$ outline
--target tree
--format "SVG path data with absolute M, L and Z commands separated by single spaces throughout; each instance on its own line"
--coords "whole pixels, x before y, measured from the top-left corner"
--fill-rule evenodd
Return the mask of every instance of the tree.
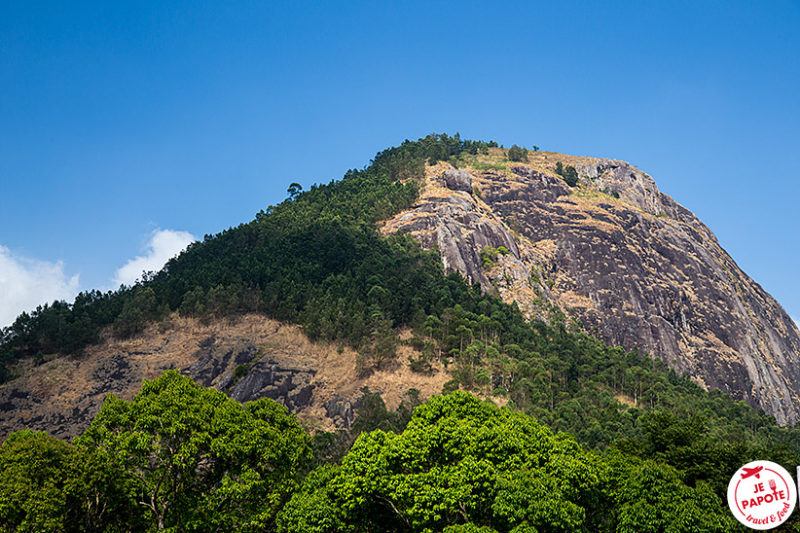
M 735 523 L 718 496 L 701 480 L 694 488 L 684 483 L 681 473 L 673 467 L 621 453 L 616 448 L 602 455 L 583 449 L 570 435 L 556 434 L 526 415 L 481 401 L 466 392 L 458 392 L 433 398 L 415 410 L 402 435 L 378 430 L 360 436 L 339 466 L 327 465 L 312 473 L 280 514 L 277 523 L 281 533 L 353 531 L 516 533 L 541 531 L 658 532 L 719 532 L 735 530 Z
M 447 396 L 435 397 L 416 409 L 405 431 L 400 435 L 379 430 L 360 436 L 339 467 L 328 467 L 320 477 L 313 477 L 286 506 L 278 522 L 282 532 L 371 531 L 439 531 L 449 527 L 456 531 L 496 531 L 572 531 L 582 528 L 591 528 L 594 520 L 585 510 L 586 505 L 599 505 L 601 480 L 607 474 L 595 455 L 583 451 L 574 440 L 564 435 L 556 435 L 523 414 L 484 403 L 466 392 L 455 392 Z
M 87 431 L 76 440 L 77 447 L 99 467 L 115 472 L 124 481 L 152 527 L 159 531 L 169 528 L 211 531 L 219 530 L 256 531 L 272 525 L 276 513 L 296 487 L 300 475 L 311 460 L 310 438 L 286 410 L 271 400 L 264 399 L 242 405 L 219 392 L 201 387 L 175 371 L 169 371 L 153 381 L 145 381 L 139 394 L 129 403 L 110 395 Z
M 578 175 L 577 171 L 574 166 L 570 165 L 564 167 L 563 163 L 559 161 L 556 164 L 555 172 L 563 178 L 567 184 L 571 187 L 575 187 L 578 182 Z
M 721 532 L 735 530 L 736 523 L 719 497 L 704 482 L 699 482 L 694 489 L 683 483 L 679 472 L 671 467 L 648 460 L 640 461 L 619 455 L 612 452 L 611 459 L 619 476 L 615 493 L 615 505 L 618 510 L 618 519 L 617 530 L 622 533 L 695 531 L 700 532 Z
M 528 150 L 519 146 L 515 144 L 508 150 L 508 159 L 511 161 L 519 162 L 528 160 Z
M 117 336 L 125 338 L 144 331 L 147 321 L 155 319 L 161 314 L 165 314 L 167 309 L 158 309 L 156 294 L 152 287 L 137 285 L 131 291 L 126 299 L 121 311 L 114 323 L 114 332 Z
M 564 178 L 567 184 L 571 187 L 575 187 L 578 182 L 578 175 L 576 170 L 573 166 L 569 165 L 565 168 L 565 173 Z
M 0 446 L 0 528 L 6 532 L 51 531 L 64 531 L 67 505 L 66 481 L 70 476 L 71 461 L 73 453 L 72 446 L 43 432 L 24 430 L 11 434 Z
M 299 195 L 302 191 L 302 185 L 295 182 L 290 184 L 287 190 L 288 195 L 289 193 L 290 200 L 294 201 Z

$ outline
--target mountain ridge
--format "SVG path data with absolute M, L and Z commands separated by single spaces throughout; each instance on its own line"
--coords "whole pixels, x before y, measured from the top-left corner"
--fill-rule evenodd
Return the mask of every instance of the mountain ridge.
M 581 293 L 558 268 L 559 251 L 575 249 L 576 242 L 559 245 L 556 239 L 532 239 L 512 208 L 519 197 L 529 202 L 533 215 L 540 206 L 558 213 L 562 229 L 576 224 L 591 247 L 602 243 L 603 227 L 621 235 L 627 223 L 673 220 L 655 210 L 657 189 L 651 178 L 617 161 L 497 147 L 497 143 L 463 140 L 442 133 L 380 152 L 365 169 L 350 171 L 340 180 L 302 190 L 291 185 L 288 200 L 259 212 L 254 220 L 196 242 L 159 272 L 132 286 L 108 293 L 84 292 L 72 303 L 56 302 L 19 317 L 12 327 L 3 330 L 0 356 L 23 376 L 0 387 L 0 398 L 29 401 L 31 391 L 15 388 L 34 366 L 70 358 L 80 363 L 93 346 L 107 338 L 135 339 L 155 324 L 169 325 L 175 316 L 213 322 L 259 313 L 283 323 L 298 324 L 311 342 L 328 342 L 355 353 L 354 370 L 360 378 L 404 366 L 423 376 L 444 367 L 449 378 L 443 389 L 464 388 L 511 403 L 559 429 L 572 431 L 588 446 L 603 446 L 630 431 L 642 408 L 691 411 L 701 405 L 711 419 L 735 413 L 752 427 L 770 424 L 768 417 L 694 388 L 663 364 L 637 353 L 640 342 L 631 328 L 632 349 L 611 337 L 609 342 L 627 349 L 615 349 L 579 331 L 602 337 L 601 327 L 576 315 L 581 307 L 590 308 L 598 297 Z M 181 368 L 200 381 L 210 363 L 216 380 L 232 372 L 266 394 L 270 368 L 230 367 L 230 361 L 195 349 L 196 360 Z M 452 255 L 420 234 L 413 239 L 399 227 L 440 213 L 440 208 L 458 216 L 445 243 L 455 247 Z M 468 241 L 458 236 L 472 222 L 483 241 Z M 666 206 L 676 218 L 692 216 L 668 197 Z M 14 419 L 14 402 L 5 401 L 7 419 Z M 713 235 L 701 224 L 692 230 L 702 241 L 702 234 Z M 583 404 L 579 419 L 569 412 L 575 402 Z M 290 406 L 297 402 L 285 394 L 278 399 Z M 623 412 L 634 418 L 619 426 Z M 548 222 L 530 228 L 560 227 Z M 128 375 L 133 383 L 148 375 Z M 585 266 L 573 257 L 566 265 Z M 613 170 L 599 172 L 598 161 Z M 253 342 L 247 353 L 260 348 Z
M 413 207 L 394 216 L 382 226 L 383 233 L 406 233 L 440 253 L 445 268 L 500 294 L 506 302 L 516 301 L 528 318 L 546 318 L 547 303 L 557 306 L 609 343 L 630 349 L 641 348 L 664 360 L 679 372 L 686 372 L 705 388 L 715 387 L 767 410 L 782 424 L 797 422 L 800 385 L 800 337 L 796 325 L 778 303 L 740 269 L 718 242 L 712 231 L 689 211 L 661 191 L 649 175 L 622 161 L 529 151 L 525 161 L 509 161 L 507 151 L 497 148 L 484 155 L 466 155 L 455 161 L 428 167 L 420 198 Z M 573 187 L 558 172 L 559 165 L 576 173 Z M 486 262 L 486 251 L 495 257 Z M 501 246 L 508 254 L 495 253 Z

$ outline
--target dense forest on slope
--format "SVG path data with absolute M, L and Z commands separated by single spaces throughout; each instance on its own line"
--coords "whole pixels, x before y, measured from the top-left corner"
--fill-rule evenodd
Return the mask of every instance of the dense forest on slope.
M 136 335 L 147 323 L 175 312 L 212 319 L 250 311 L 301 324 L 312 339 L 327 339 L 349 344 L 360 351 L 359 368 L 364 373 L 395 363 L 399 328 L 411 329 L 419 357 L 411 363 L 418 372 L 427 372 L 434 360 L 444 362 L 452 376 L 446 391 L 462 388 L 509 400 L 509 406 L 535 418 L 475 405 L 458 394 L 417 409 L 415 417 L 448 405 L 474 414 L 473 427 L 429 462 L 404 471 L 401 458 L 419 453 L 417 437 L 434 430 L 418 421 L 398 437 L 390 433 L 370 433 L 358 439 L 344 459 L 349 469 L 335 466 L 356 435 L 314 439 L 319 462 L 332 462 L 313 472 L 298 493 L 290 482 L 283 493 L 269 497 L 270 509 L 245 508 L 239 516 L 227 516 L 228 498 L 262 494 L 259 451 L 235 452 L 237 462 L 246 454 L 249 466 L 220 458 L 182 503 L 196 515 L 169 519 L 176 530 L 211 530 L 254 520 L 254 529 L 306 523 L 310 531 L 372 531 L 383 516 L 395 531 L 452 531 L 615 530 L 645 531 L 626 522 L 655 513 L 662 520 L 648 530 L 682 530 L 678 508 L 693 500 L 711 521 L 696 530 L 728 530 L 726 518 L 708 510 L 721 502 L 731 472 L 751 459 L 764 458 L 783 463 L 790 471 L 800 460 L 800 431 L 777 426 L 772 418 L 716 391 L 707 392 L 649 356 L 608 346 L 584 333 L 554 310 L 549 322 L 526 322 L 518 310 L 468 284 L 458 275 L 445 275 L 438 257 L 404 236 L 382 237 L 374 224 L 413 204 L 425 165 L 494 146 L 444 135 L 432 135 L 379 153 L 366 169 L 349 171 L 343 179 L 302 192 L 292 185 L 289 199 L 259 213 L 253 221 L 206 238 L 134 286 L 108 293 L 84 292 L 71 304 L 59 301 L 23 315 L 3 331 L 0 352 L 8 373 L 20 357 L 45 358 L 55 353 L 79 355 L 108 326 L 118 336 Z M 122 461 L 119 445 L 144 453 L 136 442 L 101 444 L 119 431 L 108 424 L 149 432 L 149 421 L 111 401 L 86 433 L 71 447 L 38 434 L 18 433 L 6 440 L 3 453 L 27 455 L 34 438 L 52 452 L 53 468 L 68 468 L 70 450 L 106 450 L 101 457 L 82 460 Z M 579 463 L 597 461 L 598 478 L 574 493 L 567 490 L 568 480 L 543 480 L 540 473 L 568 456 Z M 409 500 L 409 492 L 429 486 L 452 487 L 453 493 L 439 496 L 453 505 L 432 515 Z M 102 502 L 103 512 L 157 525 L 168 513 L 153 500 L 133 517 L 120 500 Z M 523 442 L 507 456 L 484 458 L 467 433 L 483 427 L 487 438 Z M 541 510 L 530 500 L 511 502 L 511 479 L 531 494 L 554 493 L 553 509 Z M 626 496 L 646 489 L 659 496 L 623 512 Z M 98 486 L 94 478 L 48 489 L 62 495 Z M 145 501 L 139 478 L 113 490 Z M 444 412 L 428 421 L 448 434 L 456 416 Z M 474 495 L 473 507 L 459 509 L 460 485 Z M 535 466 L 522 467 L 535 452 L 529 446 L 550 450 Z M 365 472 L 381 467 L 379 478 L 356 477 L 362 463 Z M 361 429 L 381 428 L 391 416 L 386 413 Z M 232 419 L 248 427 L 262 423 L 238 414 Z M 12 469 L 8 475 L 23 480 L 33 472 Z M 555 437 L 538 423 L 573 435 Z M 641 480 L 618 477 L 620 472 L 641 473 Z M 126 476 L 110 477 L 106 483 L 128 483 Z M 405 425 L 395 418 L 391 428 L 400 432 Z M 611 505 L 607 514 L 595 516 L 598 507 Z M 294 493 L 283 513 L 293 519 L 275 518 Z M 308 468 L 299 465 L 290 476 L 298 476 Z M 564 495 L 541 483 L 556 483 Z M 171 404 L 165 400 L 157 408 L 169 411 Z M 672 511 L 650 508 L 670 504 Z M 658 482 L 663 492 L 646 484 Z M 457 528 L 473 522 L 473 529 Z
M 556 433 L 513 409 L 501 409 L 462 391 L 434 398 L 416 409 L 401 434 L 379 430 L 362 434 L 339 464 L 313 468 L 311 438 L 285 409 L 268 398 L 242 405 L 171 370 L 152 382 L 145 381 L 140 393 L 129 403 L 110 396 L 88 430 L 69 444 L 44 434 L 20 430 L 0 445 L 0 525 L 7 531 L 206 531 L 357 532 L 444 531 L 448 532 L 623 531 L 731 531 L 735 526 L 720 498 L 703 482 L 688 486 L 677 469 L 652 460 L 634 458 L 613 450 L 602 453 L 585 450 L 568 434 Z
M 139 284 L 103 294 L 96 291 L 81 293 L 72 304 L 60 300 L 19 316 L 10 327 L 3 329 L 0 356 L 6 365 L 20 357 L 40 357 L 52 353 L 77 354 L 87 345 L 97 341 L 101 329 L 111 325 L 115 334 L 126 337 L 140 332 L 148 321 L 161 318 L 171 311 L 214 317 L 255 310 L 282 320 L 296 321 L 307 325 L 310 336 L 346 340 L 357 347 L 386 319 L 396 327 L 410 323 L 412 319 L 463 299 L 470 289 L 455 281 L 442 284 L 442 274 L 433 255 L 420 251 L 414 242 L 404 238 L 382 239 L 374 229 L 374 223 L 412 204 L 418 194 L 415 178 L 421 176 L 425 162 L 446 159 L 465 151 L 476 152 L 495 143 L 464 141 L 444 135 L 435 135 L 379 153 L 367 169 L 349 171 L 343 179 L 299 193 L 299 186 L 290 187 L 290 199 L 256 214 L 256 220 L 205 238 L 168 263 L 161 272 L 147 276 Z

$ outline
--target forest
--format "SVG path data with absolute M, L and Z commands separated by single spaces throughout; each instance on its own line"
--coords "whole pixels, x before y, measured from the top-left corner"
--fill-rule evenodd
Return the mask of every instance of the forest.
M 415 408 L 401 433 L 379 429 L 363 432 L 340 461 L 315 461 L 314 440 L 283 407 L 268 398 L 241 404 L 172 370 L 152 381 L 145 381 L 139 394 L 128 403 L 110 395 L 88 429 L 71 443 L 28 430 L 13 433 L 0 447 L 0 523 L 6 531 L 142 531 L 416 532 L 657 531 L 729 531 L 735 528 L 733 519 L 711 486 L 702 480 L 689 485 L 680 469 L 655 460 L 628 455 L 613 447 L 600 452 L 583 448 L 570 434 L 555 432 L 515 409 L 499 408 L 462 390 L 438 396 Z M 371 424 L 387 422 L 392 418 L 372 417 Z
M 368 166 L 305 192 L 293 183 L 286 201 L 258 212 L 252 221 L 205 238 L 133 286 L 106 293 L 83 292 L 72 303 L 55 301 L 17 319 L 0 337 L 1 378 L 14 379 L 14 362 L 25 357 L 39 361 L 60 353 L 77 357 L 106 330 L 125 338 L 174 312 L 207 320 L 253 312 L 301 325 L 309 338 L 345 343 L 359 351 L 358 370 L 365 374 L 395 363 L 399 342 L 414 345 L 419 356 L 410 362 L 415 372 L 430 372 L 433 364 L 445 363 L 451 378 L 441 395 L 421 404 L 411 396 L 398 412 L 387 412 L 379 397 L 370 396 L 351 431 L 311 436 L 281 407 L 268 399 L 242 405 L 173 372 L 147 383 L 131 403 L 109 397 L 87 431 L 70 443 L 26 430 L 13 433 L 0 447 L 0 523 L 7 531 L 404 531 L 413 532 L 654 531 L 729 531 L 738 529 L 724 502 L 728 479 L 739 466 L 754 459 L 771 459 L 792 471 L 800 461 L 800 430 L 777 426 L 773 418 L 716 390 L 706 391 L 649 355 L 610 346 L 588 335 L 555 308 L 547 322 L 525 320 L 517 308 L 468 284 L 458 274 L 445 274 L 436 252 L 427 252 L 408 236 L 381 236 L 375 224 L 414 204 L 425 165 L 483 151 L 498 144 L 436 134 L 378 153 Z M 479 400 L 475 394 L 506 399 L 506 408 Z M 400 341 L 399 330 L 410 329 L 412 338 Z

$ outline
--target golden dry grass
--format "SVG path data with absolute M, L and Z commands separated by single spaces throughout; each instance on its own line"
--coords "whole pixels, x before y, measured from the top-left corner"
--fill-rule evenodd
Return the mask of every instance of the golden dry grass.
M 323 404 L 335 394 L 355 398 L 365 386 L 381 393 L 388 408 L 396 408 L 408 390 L 414 388 L 420 391 L 420 397 L 424 399 L 440 392 L 449 376 L 440 366 L 432 376 L 418 374 L 410 371 L 408 357 L 414 353 L 412 348 L 401 345 L 398 350 L 398 363 L 395 368 L 377 372 L 367 377 L 359 377 L 356 371 L 356 353 L 350 348 L 327 342 L 312 343 L 298 326 L 283 323 L 253 313 L 234 320 L 220 320 L 205 324 L 197 319 L 171 316 L 168 328 L 158 324 L 149 326 L 143 334 L 131 339 L 121 340 L 107 335 L 102 343 L 88 348 L 83 357 L 60 357 L 36 367 L 26 361 L 16 369 L 22 376 L 0 388 L 12 387 L 26 391 L 39 402 L 29 402 L 26 409 L 5 413 L 0 422 L 0 435 L 26 426 L 26 422 L 42 417 L 46 420 L 68 419 L 74 408 L 87 410 L 90 418 L 97 412 L 108 391 L 128 401 L 139 391 L 142 379 L 153 379 L 168 369 L 187 370 L 203 356 L 198 344 L 210 337 L 215 337 L 214 347 L 217 352 L 222 353 L 252 345 L 258 348 L 256 360 L 261 357 L 282 358 L 294 367 L 316 370 L 311 382 L 314 386 L 311 404 L 299 413 L 299 417 L 312 429 L 333 429 L 332 421 L 326 418 Z M 114 379 L 109 374 L 115 365 L 109 363 L 117 355 L 129 366 L 126 372 L 130 379 Z M 228 366 L 211 382 L 216 387 L 237 366 L 231 357 Z M 407 338 L 411 333 L 404 331 L 400 338 Z M 70 434 L 76 434 L 84 428 L 78 428 Z

